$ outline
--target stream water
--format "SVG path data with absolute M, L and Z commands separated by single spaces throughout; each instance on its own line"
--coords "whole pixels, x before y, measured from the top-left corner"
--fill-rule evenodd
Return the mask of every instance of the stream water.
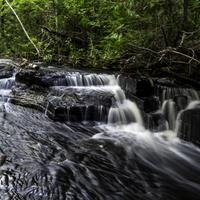
M 175 130 L 177 113 L 175 117 L 172 100 L 169 103 L 169 112 L 171 117 L 169 121 L 169 129 L 162 132 L 152 132 L 144 128 L 144 121 L 139 109 L 135 103 L 127 99 L 123 91 L 118 84 L 118 79 L 113 75 L 102 75 L 90 74 L 84 77 L 78 73 L 66 74 L 67 87 L 76 89 L 78 91 L 88 91 L 89 94 L 95 91 L 113 94 L 114 98 L 112 106 L 108 113 L 107 122 L 88 122 L 86 116 L 84 122 L 56 122 L 48 118 L 45 114 L 35 110 L 15 105 L 9 103 L 9 95 L 11 87 L 14 85 L 14 77 L 0 80 L 0 94 L 1 96 L 0 111 L 0 199 L 5 200 L 79 200 L 200 200 L 200 149 L 191 143 L 181 141 L 177 136 Z M 186 110 L 198 105 L 198 102 L 194 103 L 192 97 Z M 158 112 L 166 112 L 166 101 Z M 102 107 L 100 105 L 98 115 L 104 115 L 101 111 Z

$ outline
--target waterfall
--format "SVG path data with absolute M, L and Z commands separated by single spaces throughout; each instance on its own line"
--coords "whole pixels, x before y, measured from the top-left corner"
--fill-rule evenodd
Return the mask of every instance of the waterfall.
M 91 74 L 76 72 L 69 72 L 65 75 L 66 85 L 64 86 L 56 86 L 52 87 L 52 91 L 54 91 L 54 96 L 58 96 L 57 99 L 51 96 L 51 94 L 49 98 L 50 102 L 57 101 L 58 98 L 64 98 L 64 94 L 66 91 L 66 95 L 78 96 L 82 99 L 87 98 L 87 104 L 78 105 L 75 112 L 79 112 L 79 120 L 86 122 L 91 119 L 99 121 L 105 121 L 109 124 L 121 125 L 136 122 L 143 126 L 143 122 L 142 117 L 138 108 L 136 104 L 127 99 L 123 90 L 119 85 L 118 76 L 106 74 L 99 74 L 91 73 Z M 77 107 L 75 103 L 71 106 L 65 105 L 65 109 L 62 114 L 65 115 L 68 121 L 71 121 L 71 116 L 74 115 L 73 106 Z M 104 97 L 112 98 L 112 102 L 110 106 L 105 106 Z M 102 99 L 100 103 L 98 103 L 98 98 L 102 96 L 103 101 Z M 48 102 L 45 114 L 46 113 L 50 105 Z M 89 100 L 93 95 L 91 106 Z M 97 100 L 94 105 L 94 101 Z M 78 108 L 81 111 L 77 111 Z
M 84 87 L 91 86 L 102 86 L 111 84 L 110 81 L 112 81 L 114 79 L 114 75 L 96 74 L 82 74 L 78 72 L 71 72 L 73 73 L 68 73 L 65 77 L 67 84 L 67 86 L 86 86 Z
M 8 98 L 11 91 L 11 88 L 14 86 L 15 82 L 15 76 L 8 78 L 0 79 L 0 101 L 6 102 L 7 100 L 8 102 Z
M 168 126 L 169 130 L 172 130 L 176 132 L 177 134 L 178 126 L 180 125 L 179 120 L 183 111 L 189 109 L 193 106 L 199 103 L 199 96 L 196 90 L 195 90 L 191 88 L 178 88 L 162 87 L 163 91 L 162 90 L 161 101 L 163 102 L 162 105 L 161 112 L 165 117 L 168 123 Z

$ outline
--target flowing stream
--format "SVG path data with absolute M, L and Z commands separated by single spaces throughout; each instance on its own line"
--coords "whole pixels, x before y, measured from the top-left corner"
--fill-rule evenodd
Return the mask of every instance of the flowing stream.
M 200 149 L 191 143 L 181 141 L 175 132 L 176 120 L 178 114 L 174 114 L 173 101 L 164 102 L 161 112 L 168 112 L 171 117 L 169 121 L 169 129 L 162 132 L 152 132 L 144 128 L 144 120 L 136 104 L 126 98 L 125 94 L 118 84 L 118 79 L 114 75 L 96 74 L 89 74 L 84 76 L 79 73 L 71 73 L 66 75 L 67 89 L 73 89 L 78 92 L 87 92 L 91 95 L 94 90 L 103 93 L 113 94 L 112 105 L 107 115 L 107 122 L 89 122 L 86 115 L 83 122 L 56 122 L 48 118 L 46 114 L 32 109 L 19 106 L 9 103 L 9 95 L 14 84 L 14 77 L 0 80 L 1 109 L 0 118 L 0 199 L 5 200 L 71 200 L 200 200 Z M 193 100 L 199 100 L 192 97 L 186 110 L 194 106 L 198 106 L 198 102 L 194 103 Z M 102 116 L 102 105 L 96 114 Z M 63 86 L 56 86 L 51 89 L 63 89 Z M 165 111 L 167 103 L 169 111 Z

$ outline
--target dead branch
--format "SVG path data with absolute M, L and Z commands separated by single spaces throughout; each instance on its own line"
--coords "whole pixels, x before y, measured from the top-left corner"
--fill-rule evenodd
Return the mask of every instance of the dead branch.
M 173 53 L 187 58 L 198 63 L 199 65 L 200 63 L 200 61 L 195 58 L 188 55 L 180 52 L 178 51 L 174 48 L 169 47 L 169 48 L 163 50 L 158 53 L 162 55 L 168 53 Z
M 134 48 L 146 51 L 150 52 L 154 54 L 158 55 L 158 52 L 155 51 L 151 49 L 147 48 L 134 45 L 129 43 L 129 47 L 130 46 Z

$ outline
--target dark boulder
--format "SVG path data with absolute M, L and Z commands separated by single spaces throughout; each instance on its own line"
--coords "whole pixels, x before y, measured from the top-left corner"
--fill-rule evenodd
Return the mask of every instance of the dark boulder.
M 181 110 L 185 109 L 187 107 L 189 100 L 188 102 L 188 97 L 184 95 L 178 95 L 180 96 L 175 96 L 173 100 L 175 102 L 177 111 L 179 112 Z
M 160 105 L 159 99 L 158 98 L 154 96 L 150 97 L 140 97 L 140 98 L 134 95 L 128 94 L 127 96 L 130 100 L 135 102 L 139 108 L 141 110 L 146 113 L 154 112 L 158 110 Z
M 122 75 L 118 76 L 118 83 L 121 88 L 125 91 L 126 95 L 130 94 L 139 97 L 149 97 L 154 96 L 154 87 L 153 82 L 146 78 L 135 76 L 135 79 L 133 76 L 129 77 L 127 76 Z
M 146 79 L 140 79 L 142 80 L 138 80 L 137 83 L 136 96 L 141 97 L 149 97 L 154 96 L 154 86 L 151 82 L 150 80 Z
M 143 110 L 147 113 L 153 112 L 158 110 L 159 108 L 159 101 L 157 97 L 146 97 L 142 99 L 143 101 Z
M 154 112 L 156 113 L 147 114 L 145 122 L 146 128 L 147 128 L 152 131 L 154 132 L 158 132 L 167 130 L 167 122 L 163 114 L 159 112 Z
M 16 80 L 17 82 L 26 84 L 28 86 L 34 85 L 38 85 L 44 87 L 48 87 L 56 85 L 66 85 L 65 73 L 58 71 L 46 69 L 38 69 L 40 70 L 34 69 L 21 69 L 16 75 Z
M 178 120 L 179 124 L 178 132 L 178 136 L 182 139 L 193 143 L 200 146 L 200 111 L 200 107 L 198 108 L 190 109 L 183 111 Z
M 136 94 L 137 88 L 137 79 L 135 79 L 133 78 L 120 75 L 118 78 L 118 82 L 119 86 L 125 91 L 125 93 L 129 94 L 127 93 L 132 94 Z

